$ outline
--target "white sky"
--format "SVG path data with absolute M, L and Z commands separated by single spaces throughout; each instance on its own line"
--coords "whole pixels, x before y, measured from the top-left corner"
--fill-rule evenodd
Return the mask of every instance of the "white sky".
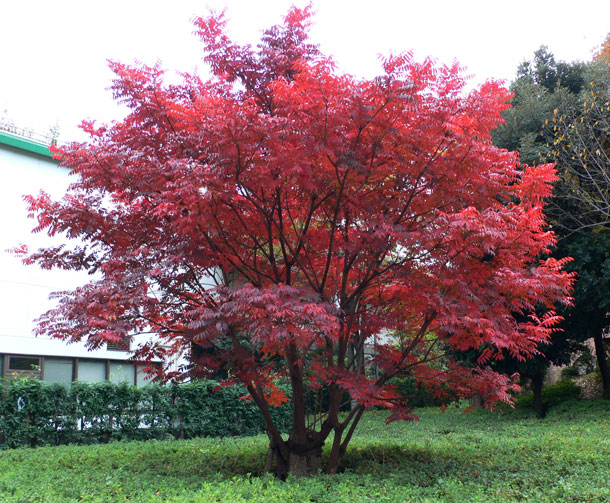
M 105 0 L 99 3 L 80 0 L 3 0 L 0 10 L 0 119 L 3 111 L 18 125 L 32 127 L 44 134 L 55 122 L 61 126 L 61 140 L 82 139 L 75 126 L 85 117 L 105 121 L 120 118 L 122 112 L 113 102 L 107 89 L 113 76 L 105 64 L 107 58 L 129 63 L 138 60 L 151 65 L 159 59 L 169 71 L 206 71 L 201 59 L 201 43 L 193 34 L 192 17 L 206 14 L 208 6 L 218 10 L 227 7 L 230 34 L 238 41 L 256 43 L 262 29 L 280 22 L 291 4 L 304 5 L 303 1 L 255 0 Z M 310 38 L 327 54 L 332 55 L 342 71 L 361 76 L 373 76 L 379 73 L 378 55 L 414 49 L 416 60 L 431 56 L 447 64 L 456 58 L 476 83 L 491 78 L 512 80 L 519 62 L 530 58 L 541 44 L 546 44 L 559 60 L 588 60 L 610 31 L 610 1 L 604 0 L 508 0 L 401 0 L 314 0 L 315 19 Z

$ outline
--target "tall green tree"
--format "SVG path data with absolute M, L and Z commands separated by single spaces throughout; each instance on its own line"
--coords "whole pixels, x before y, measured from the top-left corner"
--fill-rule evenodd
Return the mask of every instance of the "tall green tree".
M 582 176 L 588 172 L 582 168 L 583 158 L 573 149 L 581 143 L 597 143 L 598 157 L 606 156 L 609 150 L 600 147 L 602 133 L 592 131 L 607 126 L 599 120 L 582 121 L 590 130 L 574 125 L 581 120 L 581 110 L 592 110 L 591 90 L 607 89 L 610 83 L 606 66 L 597 61 L 586 64 L 580 62 L 570 63 L 560 61 L 544 46 L 535 52 L 532 60 L 522 63 L 518 68 L 516 80 L 511 84 L 512 107 L 502 114 L 506 122 L 494 132 L 494 140 L 498 146 L 519 151 L 522 162 L 534 165 L 543 162 L 556 162 L 560 175 L 549 209 L 552 227 L 559 237 L 555 254 L 560 257 L 572 256 L 574 260 L 568 267 L 577 273 L 578 282 L 574 294 L 574 305 L 565 311 L 564 333 L 555 335 L 550 344 L 538 346 L 545 358 L 537 358 L 524 363 L 516 361 L 512 362 L 513 368 L 532 380 L 535 407 L 539 416 L 545 415 L 541 399 L 542 383 L 549 363 L 562 364 L 568 362 L 572 353 L 579 347 L 578 342 L 590 338 L 594 340 L 597 358 L 605 389 L 610 389 L 610 383 L 604 343 L 604 333 L 609 323 L 607 316 L 610 300 L 610 267 L 606 266 L 607 254 L 610 250 L 610 238 L 607 232 L 594 229 L 591 223 L 596 221 L 591 215 L 595 206 L 610 187 L 604 173 L 599 172 L 587 183 L 575 183 L 575 172 Z M 610 118 L 610 108 L 597 99 L 597 112 L 603 110 Z M 590 194 L 596 187 L 600 192 L 597 197 Z M 511 361 L 507 360 L 504 365 L 511 366 Z M 602 214 L 598 211 L 597 222 Z
M 601 54 L 585 67 L 584 75 L 586 83 L 575 104 L 566 105 L 554 110 L 552 119 L 547 124 L 547 158 L 556 164 L 561 181 L 556 187 L 553 207 L 554 221 L 562 225 L 568 233 L 558 248 L 558 256 L 572 255 L 575 259 L 573 269 L 578 273 L 580 283 L 575 292 L 575 305 L 566 318 L 566 323 L 572 333 L 577 330 L 593 338 L 598 366 L 601 374 L 604 394 L 610 397 L 610 371 L 607 362 L 610 293 L 609 284 L 610 269 L 605 265 L 610 247 L 610 146 L 610 61 Z

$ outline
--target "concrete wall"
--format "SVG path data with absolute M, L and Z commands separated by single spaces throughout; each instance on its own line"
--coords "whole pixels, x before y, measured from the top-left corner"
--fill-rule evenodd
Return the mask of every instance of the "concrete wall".
M 32 234 L 31 230 L 37 223 L 28 218 L 23 195 L 35 195 L 43 190 L 59 200 L 72 180 L 67 169 L 59 167 L 57 162 L 48 157 L 32 153 L 24 149 L 12 147 L 0 142 L 0 213 L 1 217 L 0 240 L 0 357 L 4 362 L 0 369 L 6 377 L 9 371 L 7 367 L 9 355 L 24 355 L 81 358 L 101 360 L 125 361 L 129 356 L 128 352 L 103 349 L 92 352 L 87 350 L 84 343 L 67 344 L 60 340 L 34 336 L 35 319 L 54 306 L 55 301 L 49 299 L 49 295 L 55 291 L 71 289 L 85 283 L 92 278 L 81 272 L 57 270 L 42 270 L 37 265 L 27 266 L 7 250 L 26 243 L 31 251 L 43 246 L 56 245 L 66 240 L 60 237 L 52 239 L 44 233 Z

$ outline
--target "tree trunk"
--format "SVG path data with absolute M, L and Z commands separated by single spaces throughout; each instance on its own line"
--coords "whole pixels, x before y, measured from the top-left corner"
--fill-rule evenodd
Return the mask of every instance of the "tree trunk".
M 288 472 L 294 476 L 299 477 L 316 475 L 321 470 L 322 446 L 319 446 L 312 449 L 304 451 L 301 449 L 291 449 L 288 464 Z
M 477 392 L 473 394 L 473 395 L 470 399 L 470 407 L 474 409 L 481 409 L 482 407 L 482 401 L 480 393 Z
M 544 418 L 546 415 L 546 409 L 543 403 L 542 398 L 542 392 L 545 374 L 545 372 L 540 372 L 532 375 L 533 404 L 535 412 L 539 418 Z
M 358 336 L 357 342 L 348 342 L 348 348 L 350 361 L 355 371 L 364 374 L 365 370 L 364 345 L 362 338 Z M 359 406 L 359 402 L 352 398 L 350 405 L 350 410 L 353 410 Z
M 265 467 L 266 471 L 275 473 L 278 478 L 285 480 L 289 474 L 296 477 L 307 477 L 315 475 L 319 473 L 321 467 L 322 453 L 322 446 L 310 447 L 312 446 L 295 445 L 289 444 L 289 456 L 287 461 L 279 450 L 272 445 L 270 445 Z M 275 460 L 275 465 L 272 464 Z
M 321 467 L 322 451 L 323 442 L 320 441 L 318 432 L 309 431 L 306 443 L 300 443 L 291 438 L 285 443 L 288 450 L 288 459 L 283 455 L 278 447 L 272 442 L 270 443 L 265 466 L 266 471 L 275 473 L 277 477 L 283 480 L 290 474 L 297 477 L 307 477 L 315 475 L 319 472 Z
M 337 473 L 339 469 L 339 465 L 347 449 L 347 447 L 360 420 L 364 411 L 364 407 L 361 403 L 356 409 L 352 409 L 351 415 L 351 424 L 344 438 L 343 436 L 344 428 L 349 424 L 350 416 L 340 428 L 336 428 L 334 432 L 334 438 L 328 463 L 326 467 L 326 474 L 332 474 Z
M 269 446 L 265 466 L 266 471 L 275 473 L 277 477 L 283 480 L 290 474 L 296 477 L 308 477 L 319 473 L 322 465 L 322 449 L 326 436 L 321 432 L 308 430 L 306 443 L 298 442 L 293 438 L 294 429 L 285 444 L 288 454 L 287 460 L 273 440 Z M 365 408 L 361 406 L 353 412 L 354 416 L 349 429 L 343 438 L 344 426 L 334 428 L 334 437 L 328 462 L 325 468 L 325 473 L 330 474 L 337 473 L 342 459 L 347 449 L 348 445 Z
M 606 353 L 603 340 L 603 332 L 598 332 L 593 336 L 597 361 L 601 376 L 604 395 L 604 397 L 610 397 L 610 372 L 606 360 Z

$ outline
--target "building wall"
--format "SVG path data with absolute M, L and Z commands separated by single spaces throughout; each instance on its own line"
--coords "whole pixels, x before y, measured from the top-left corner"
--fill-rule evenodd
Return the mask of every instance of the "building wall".
M 23 194 L 37 195 L 41 189 L 58 199 L 64 194 L 71 180 L 68 170 L 60 167 L 49 155 L 42 155 L 28 150 L 28 142 L 23 143 L 26 148 L 20 148 L 7 144 L 12 139 L 0 131 L 0 213 L 1 217 L 0 250 L 0 377 L 36 376 L 48 380 L 69 381 L 68 376 L 86 380 L 117 379 L 131 382 L 144 381 L 136 378 L 127 352 L 104 348 L 91 352 L 81 343 L 67 344 L 60 340 L 34 336 L 35 319 L 54 306 L 54 301 L 48 298 L 52 292 L 71 289 L 88 282 L 91 278 L 83 272 L 56 270 L 42 270 L 37 265 L 27 266 L 7 250 L 25 243 L 31 250 L 63 242 L 61 237 L 52 239 L 44 233 L 32 234 L 31 230 L 36 224 L 34 220 L 28 219 Z M 34 361 L 39 362 L 24 369 Z

